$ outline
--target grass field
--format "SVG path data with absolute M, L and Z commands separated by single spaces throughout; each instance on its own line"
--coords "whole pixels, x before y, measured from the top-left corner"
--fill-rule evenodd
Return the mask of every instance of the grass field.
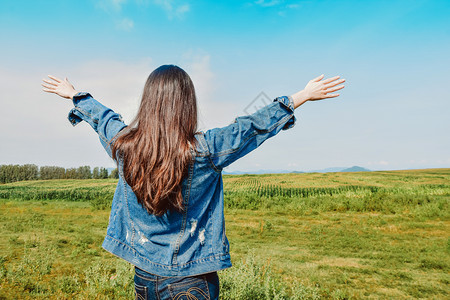
M 343 173 L 272 174 L 264 175 L 224 175 L 227 234 L 230 242 L 233 267 L 220 272 L 222 299 L 406 299 L 411 298 L 448 299 L 450 278 L 449 272 L 450 260 L 450 169 L 429 169 L 421 170 Z M 0 299 L 133 299 L 133 269 L 131 265 L 101 249 L 108 221 L 110 200 L 114 191 L 116 180 L 59 180 L 20 182 L 0 186 Z

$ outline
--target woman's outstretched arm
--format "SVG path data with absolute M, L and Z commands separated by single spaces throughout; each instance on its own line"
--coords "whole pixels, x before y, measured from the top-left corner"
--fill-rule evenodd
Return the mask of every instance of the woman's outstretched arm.
M 92 97 L 89 93 L 83 92 L 78 92 L 68 80 L 66 77 L 64 80 L 49 75 L 50 80 L 43 79 L 44 84 L 42 84 L 44 92 L 54 93 L 64 98 L 71 99 L 75 107 L 69 112 L 68 118 L 73 126 L 77 125 L 80 121 L 86 121 L 98 134 L 101 143 L 109 155 L 112 158 L 111 145 L 114 141 L 118 133 L 127 126 L 122 120 L 122 116 L 109 108 L 103 105 Z
M 258 147 L 266 140 L 275 135 L 282 130 L 286 130 L 293 127 L 296 119 L 293 113 L 297 107 L 308 101 L 312 101 L 336 97 L 340 94 L 330 94 L 333 92 L 343 88 L 344 86 L 336 86 L 346 81 L 337 76 L 322 81 L 324 75 L 321 75 L 308 82 L 304 89 L 290 96 L 277 97 L 273 102 L 252 114 L 238 117 L 229 125 L 224 127 L 207 130 L 204 134 L 211 154 L 211 161 L 214 168 L 219 171 Z

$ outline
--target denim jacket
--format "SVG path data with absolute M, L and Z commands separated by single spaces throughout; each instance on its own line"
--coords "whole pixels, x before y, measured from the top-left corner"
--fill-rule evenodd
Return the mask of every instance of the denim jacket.
M 161 216 L 150 215 L 139 203 L 131 188 L 124 179 L 122 161 L 118 162 L 119 179 L 113 199 L 107 232 L 102 247 L 111 253 L 152 274 L 163 276 L 188 276 L 212 272 L 231 267 L 229 244 L 225 231 L 222 169 L 255 149 L 267 139 L 275 135 L 280 131 L 293 127 L 296 121 L 292 97 L 282 96 L 252 114 L 238 117 L 228 126 L 198 132 L 194 135 L 198 142 L 196 146 L 191 145 L 190 150 L 194 158 L 193 162 L 189 167 L 188 175 L 182 180 L 182 192 L 185 210 L 181 213 L 170 211 Z M 93 98 L 89 93 L 79 92 L 73 98 L 74 107 L 69 113 L 68 119 L 73 126 L 84 120 L 97 132 L 101 143 L 111 158 L 110 146 L 118 132 L 127 126 L 122 120 L 121 115 L 106 107 Z

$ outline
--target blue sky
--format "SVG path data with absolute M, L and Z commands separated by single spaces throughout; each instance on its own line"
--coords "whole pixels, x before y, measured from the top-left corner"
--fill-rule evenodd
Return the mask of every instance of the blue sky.
M 340 166 L 345 167 L 357 165 L 376 170 L 440 167 L 450 167 L 450 92 L 450 1 L 281 1 L 199 1 L 127 0 L 39 1 L 1 0 L 0 5 L 0 33 L 2 40 L 0 51 L 0 84 L 3 116 L 0 120 L 0 164 L 30 164 L 72 167 L 83 165 L 113 167 L 114 163 L 105 153 L 92 129 L 85 123 L 73 128 L 66 118 L 72 105 L 69 101 L 41 91 L 40 82 L 48 74 L 68 78 L 78 90 L 88 91 L 98 100 L 122 114 L 128 123 L 135 114 L 144 82 L 153 69 L 163 64 L 177 64 L 190 74 L 196 87 L 200 111 L 199 130 L 228 125 L 237 116 L 249 113 L 244 109 L 262 92 L 273 98 L 294 93 L 303 88 L 309 80 L 321 74 L 330 77 L 339 75 L 347 80 L 339 98 L 306 103 L 296 110 L 297 125 L 264 142 L 262 146 L 228 167 L 228 171 L 252 171 L 262 169 L 309 170 Z

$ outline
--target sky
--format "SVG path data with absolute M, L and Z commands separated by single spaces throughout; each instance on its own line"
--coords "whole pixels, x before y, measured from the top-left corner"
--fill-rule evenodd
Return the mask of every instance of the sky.
M 71 101 L 42 91 L 41 82 L 48 74 L 62 78 L 67 77 L 77 90 L 89 92 L 94 98 L 122 115 L 127 124 L 131 121 L 137 109 L 144 84 L 149 74 L 161 64 L 175 64 L 186 70 L 194 82 L 199 105 L 199 130 L 228 126 L 235 117 L 252 113 L 253 104 L 264 103 L 263 92 L 269 99 L 292 94 L 303 89 L 308 81 L 322 74 L 327 78 L 339 75 L 347 80 L 339 97 L 306 103 L 295 110 L 296 125 L 267 140 L 257 149 L 227 167 L 226 171 L 288 170 L 304 171 L 335 167 L 350 167 L 356 165 L 373 170 L 390 170 L 450 167 L 450 1 L 443 0 L 291 1 L 286 0 L 228 1 L 156 0 L 112 0 L 42 1 L 0 0 L 0 81 L 2 116 L 0 120 L 0 164 L 19 164 L 54 165 L 68 168 L 84 165 L 110 167 L 116 166 L 100 144 L 98 136 L 86 122 L 73 127 L 66 118 L 73 105 Z

